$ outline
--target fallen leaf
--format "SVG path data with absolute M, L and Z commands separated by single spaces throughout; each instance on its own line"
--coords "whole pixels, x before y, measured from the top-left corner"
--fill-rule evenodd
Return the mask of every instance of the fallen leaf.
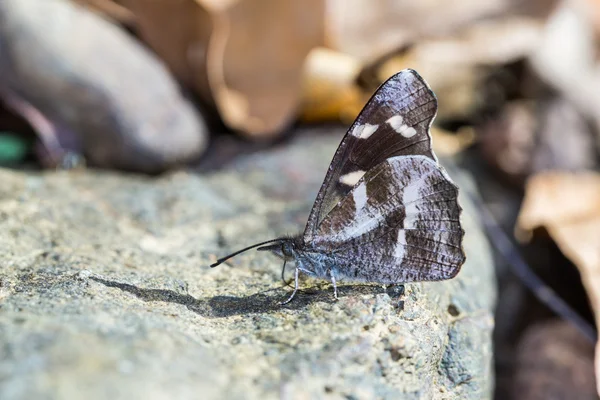
M 357 84 L 357 78 L 361 70 L 361 64 L 354 58 L 348 55 L 325 48 L 315 48 L 309 55 L 305 64 L 304 81 L 301 112 L 300 118 L 305 122 L 312 122 L 337 120 L 347 123 L 351 123 L 364 105 L 368 97 Z
M 543 23 L 535 18 L 513 17 L 504 19 L 479 22 L 469 25 L 449 36 L 442 38 L 427 38 L 414 43 L 404 51 L 384 61 L 377 66 L 377 74 L 380 81 L 398 71 L 408 67 L 418 70 L 427 80 L 439 99 L 439 119 L 470 117 L 481 102 L 480 93 L 483 81 L 487 74 L 485 69 L 498 64 L 506 64 L 526 57 L 534 50 L 541 37 Z
M 198 89 L 205 100 L 211 102 L 211 93 L 209 89 L 206 67 L 209 43 L 213 32 L 215 22 L 207 9 L 193 0 L 121 0 L 122 4 L 135 15 L 136 19 L 135 29 L 139 35 L 161 58 L 169 67 L 171 71 L 184 85 Z
M 100 14 L 126 25 L 132 25 L 135 21 L 135 16 L 126 8 L 112 0 L 74 0 L 75 2 L 86 6 L 92 10 L 97 12 Z
M 432 142 L 432 146 L 436 154 L 444 156 L 453 156 L 459 154 L 467 148 L 475 143 L 476 139 L 476 135 L 474 130 L 472 127 L 466 126 L 459 128 L 457 132 L 450 132 L 436 126 L 431 127 Z
M 383 0 L 329 0 L 327 4 L 327 46 L 351 55 L 368 64 L 378 58 L 425 39 L 452 37 L 459 31 L 482 22 L 501 21 L 510 16 L 527 16 L 543 20 L 554 6 L 555 1 L 530 1 L 525 5 L 507 0 L 494 0 L 483 2 L 475 0 L 458 0 L 450 3 L 442 0 L 431 0 L 418 2 L 406 0 L 393 1 Z M 491 42 L 482 40 L 483 48 L 479 50 L 501 55 L 506 49 Z M 515 42 L 511 45 L 517 48 L 528 44 Z M 448 53 L 441 56 L 447 57 Z
M 299 2 L 292 0 L 232 0 L 228 1 L 200 0 L 121 0 L 138 18 L 140 35 L 165 61 L 180 80 L 194 87 L 205 101 L 215 107 L 226 125 L 248 136 L 259 137 L 274 136 L 287 127 L 296 117 L 301 97 L 303 64 L 309 52 L 324 42 L 324 0 L 310 0 Z
M 542 38 L 535 52 L 530 55 L 530 63 L 539 76 L 594 122 L 597 133 L 597 144 L 600 145 L 600 112 L 597 106 L 600 102 L 600 65 L 597 60 L 598 32 L 598 17 L 600 10 L 597 2 L 589 1 L 565 1 L 552 15 L 545 26 Z
M 525 198 L 517 222 L 517 237 L 524 239 L 532 234 L 533 230 L 539 227 L 545 228 L 561 250 L 578 268 L 596 317 L 596 326 L 600 326 L 600 173 L 592 172 L 580 173 L 546 172 L 532 177 L 527 181 Z M 597 381 L 600 382 L 600 347 L 597 343 L 595 364 Z

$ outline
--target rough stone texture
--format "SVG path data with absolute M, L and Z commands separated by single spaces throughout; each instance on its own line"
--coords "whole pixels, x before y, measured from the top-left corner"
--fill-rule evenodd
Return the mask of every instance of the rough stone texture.
M 308 213 L 340 135 L 306 135 L 278 148 L 238 158 L 220 171 L 199 175 L 180 171 L 157 179 L 92 171 L 32 173 L 0 170 L 0 399 L 8 399 L 91 399 L 120 398 L 287 399 L 489 399 L 493 382 L 491 366 L 491 335 L 495 297 L 494 274 L 488 246 L 469 204 L 463 197 L 467 261 L 458 277 L 450 281 L 406 285 L 404 295 L 399 299 L 400 288 L 342 283 L 339 302 L 333 301 L 329 283 L 303 278 L 301 291 L 288 306 L 276 304 L 290 293 L 279 280 L 281 261 L 266 253 L 250 252 L 212 270 L 206 266 L 218 256 L 250 243 L 303 229 Z M 458 176 L 459 184 L 468 189 L 470 181 Z

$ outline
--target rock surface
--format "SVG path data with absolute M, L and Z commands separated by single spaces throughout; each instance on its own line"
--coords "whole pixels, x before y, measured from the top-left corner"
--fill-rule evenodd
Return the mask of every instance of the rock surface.
M 339 301 L 335 302 L 328 282 L 303 278 L 300 291 L 292 303 L 283 307 L 276 304 L 290 293 L 279 280 L 281 261 L 266 253 L 248 252 L 211 271 L 208 264 L 219 256 L 250 243 L 301 230 L 340 135 L 304 135 L 281 147 L 238 158 L 219 171 L 198 175 L 181 171 L 155 179 L 93 171 L 51 172 L 41 173 L 0 170 L 0 391 L 1 399 L 123 399 L 127 398 L 164 399 L 311 399 L 489 399 L 493 383 L 491 343 L 495 297 L 494 272 L 489 248 L 468 201 L 463 196 L 466 263 L 457 278 L 444 282 L 406 284 L 403 296 L 399 288 L 341 283 Z M 471 185 L 464 176 L 454 176 L 463 189 Z

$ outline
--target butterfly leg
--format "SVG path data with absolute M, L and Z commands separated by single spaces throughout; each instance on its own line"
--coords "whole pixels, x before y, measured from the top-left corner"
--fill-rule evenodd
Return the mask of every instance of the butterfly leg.
M 334 292 L 334 297 L 337 301 L 338 298 L 336 281 L 334 273 L 332 269 L 329 269 L 329 273 L 331 281 L 333 286 Z
M 299 268 L 295 268 L 295 276 L 294 274 L 295 282 L 295 287 L 291 295 L 288 299 L 284 301 L 279 303 L 280 305 L 284 305 L 288 303 L 293 299 L 295 295 L 298 290 L 298 284 L 299 272 Z
M 287 286 L 291 287 L 290 283 L 285 280 L 285 275 L 284 277 L 285 271 L 285 269 L 287 260 L 284 260 L 284 261 L 281 273 L 281 278 L 285 286 Z

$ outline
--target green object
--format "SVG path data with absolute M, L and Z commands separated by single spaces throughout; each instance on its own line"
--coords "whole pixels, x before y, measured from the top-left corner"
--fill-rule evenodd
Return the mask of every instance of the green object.
M 23 160 L 26 156 L 30 148 L 31 142 L 28 138 L 14 133 L 0 131 L 0 164 L 12 164 Z

